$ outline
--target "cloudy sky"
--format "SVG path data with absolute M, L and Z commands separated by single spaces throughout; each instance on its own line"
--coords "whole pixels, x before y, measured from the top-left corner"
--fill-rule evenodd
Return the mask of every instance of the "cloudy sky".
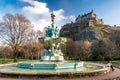
M 10 13 L 13 14 L 18 13 L 22 14 L 28 18 L 34 26 L 35 31 L 36 30 L 40 30 L 43 31 L 43 28 L 49 25 L 50 25 L 50 14 L 53 9 L 56 16 L 55 21 L 55 25 L 60 27 L 66 23 L 70 23 L 72 20 L 74 23 L 75 18 L 80 14 L 81 15 L 89 12 L 93 9 L 96 14 L 98 17 L 103 19 L 106 25 L 107 24 L 112 25 L 117 24 L 115 25 L 120 25 L 120 0 L 0 0 L 0 19 L 2 19 L 2 15 L 3 17 L 6 13 Z

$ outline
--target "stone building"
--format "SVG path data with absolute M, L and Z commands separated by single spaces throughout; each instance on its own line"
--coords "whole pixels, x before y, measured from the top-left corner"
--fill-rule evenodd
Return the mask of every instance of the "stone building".
M 78 23 L 84 24 L 86 26 L 94 26 L 94 24 L 103 24 L 103 20 L 102 19 L 98 19 L 96 15 L 93 10 L 92 11 L 88 13 L 81 16 L 80 15 L 77 17 L 75 22 Z

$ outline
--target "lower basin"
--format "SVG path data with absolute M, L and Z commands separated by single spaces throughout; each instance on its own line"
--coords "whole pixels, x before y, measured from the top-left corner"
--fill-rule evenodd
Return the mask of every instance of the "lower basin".
M 73 64 L 74 63 L 74 65 L 77 63 L 79 66 L 79 64 L 82 65 L 76 68 L 72 68 L 73 66 L 70 68 L 69 67 L 69 65 L 68 65 L 65 66 L 66 67 L 65 68 L 61 68 L 54 69 L 55 68 L 51 69 L 47 69 L 43 68 L 44 69 L 40 68 L 42 69 L 38 68 L 20 68 L 19 64 L 24 62 L 15 63 L 11 64 L 5 64 L 0 66 L 0 74 L 9 74 L 13 75 L 11 74 L 18 75 L 56 75 L 71 74 L 81 74 L 94 73 L 92 74 L 97 73 L 102 73 L 100 72 L 105 73 L 103 72 L 107 71 L 108 68 L 104 67 L 106 66 L 102 64 L 93 63 L 89 62 L 84 62 L 80 61 L 82 62 L 68 62 L 70 61 L 62 62 L 48 62 L 32 61 L 26 61 L 23 63 L 33 64 L 31 65 L 38 64 L 55 64 L 60 65 L 60 66 L 58 66 L 56 67 L 61 67 L 61 66 L 61 65 L 61 64 L 65 64 L 71 63 L 70 65 Z M 68 69 L 67 67 L 66 66 L 68 66 Z M 63 66 L 62 67 L 65 67 Z

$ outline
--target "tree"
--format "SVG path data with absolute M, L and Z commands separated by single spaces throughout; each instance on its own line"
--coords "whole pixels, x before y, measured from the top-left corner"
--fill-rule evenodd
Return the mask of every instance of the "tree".
M 24 17 L 23 15 L 19 14 L 11 15 L 13 14 L 6 14 L 2 19 L 2 21 L 0 23 L 0 32 L 1 30 L 0 35 L 2 39 L 2 41 L 3 39 L 5 43 L 12 48 L 13 52 L 14 63 L 15 62 L 17 62 L 17 56 L 20 49 L 27 41 L 27 40 L 32 29 L 32 26 L 29 20 Z
M 78 57 L 79 55 L 79 59 L 84 60 L 88 60 L 91 55 L 90 52 L 91 54 L 91 42 L 90 42 L 86 40 L 87 41 L 83 40 L 84 41 L 80 40 L 82 41 L 76 41 L 75 44 L 77 45 L 75 45 L 77 49 L 76 48 L 76 53 Z
M 72 39 L 68 39 L 66 43 L 66 54 L 71 58 L 75 56 L 75 53 L 74 55 L 75 52 L 75 48 L 76 50 L 75 45 Z
M 26 48 L 25 52 L 26 50 L 29 54 L 28 53 L 29 59 L 30 57 L 33 61 L 34 57 L 35 56 L 38 60 L 39 58 L 40 53 L 39 55 L 40 51 L 41 52 L 43 48 L 43 44 L 37 41 L 32 41 L 27 44 L 29 45 L 26 45 L 27 50 Z
M 118 30 L 119 31 L 115 31 L 111 33 L 110 37 L 109 37 L 111 41 L 115 44 L 118 50 L 120 50 L 120 31 Z
M 43 45 L 40 41 L 39 43 L 38 39 L 41 35 L 42 36 L 43 33 L 42 32 L 38 30 L 39 31 L 35 31 L 33 30 L 30 34 L 31 37 L 30 38 L 26 46 L 27 50 L 26 50 L 29 54 L 31 59 L 33 60 L 34 55 L 37 55 L 38 60 L 39 59 L 39 55 L 41 54 L 39 54 L 43 49 Z
M 117 30 L 112 32 L 109 38 L 110 38 L 110 39 L 115 46 L 115 49 L 113 55 L 113 59 L 118 60 L 120 59 L 120 55 L 119 57 L 120 53 L 120 30 L 119 29 Z
M 112 43 L 109 39 L 104 39 L 97 41 L 93 42 L 91 49 L 92 51 L 92 56 L 94 60 L 103 60 L 107 59 L 107 60 L 112 58 L 112 54 L 114 49 L 114 45 Z
M 11 56 L 12 52 L 12 51 L 10 47 L 6 46 L 0 46 L 0 58 L 12 58 L 12 54 Z
M 75 48 L 73 40 L 69 38 L 65 38 L 67 39 L 67 42 L 63 44 L 61 44 L 61 49 L 64 54 L 64 55 L 66 59 L 71 58 L 74 56 L 74 50 L 75 52 L 74 46 Z

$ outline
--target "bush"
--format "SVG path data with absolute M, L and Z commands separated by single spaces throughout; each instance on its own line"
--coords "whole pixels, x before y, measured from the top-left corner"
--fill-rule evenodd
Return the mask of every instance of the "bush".
M 13 59 L 7 58 L 0 58 L 0 64 L 13 63 Z M 28 59 L 26 59 L 18 59 L 18 61 L 24 61 Z
M 116 60 L 120 60 L 120 50 L 115 50 L 113 54 L 113 59 Z

